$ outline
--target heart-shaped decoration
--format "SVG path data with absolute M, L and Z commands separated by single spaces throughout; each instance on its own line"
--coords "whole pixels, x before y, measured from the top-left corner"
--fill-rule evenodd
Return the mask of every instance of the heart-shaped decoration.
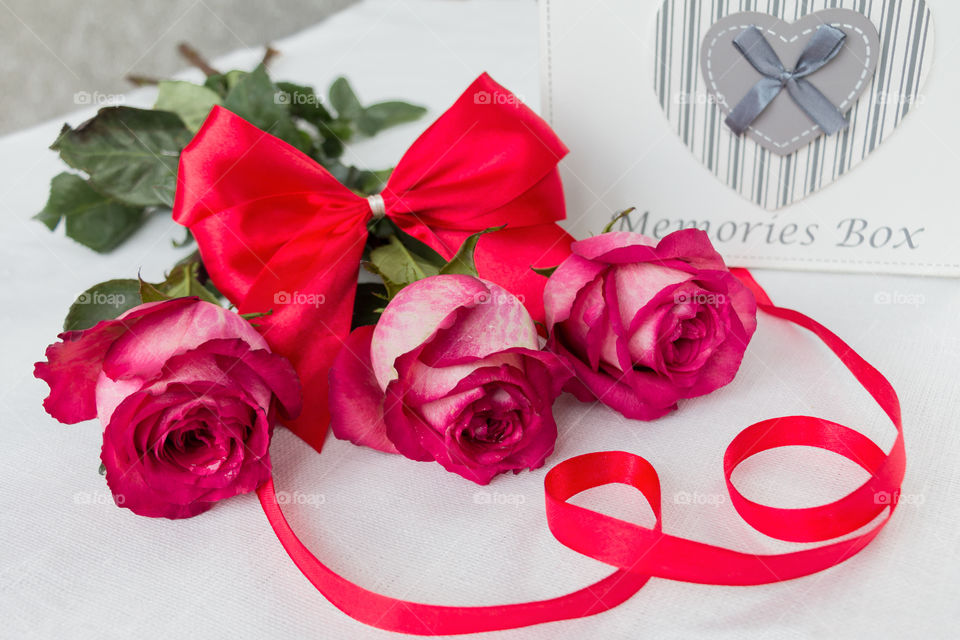
M 715 22 L 703 39 L 700 50 L 701 71 L 708 91 L 726 117 L 747 96 L 753 86 L 764 77 L 734 45 L 734 40 L 750 27 L 757 27 L 787 71 L 792 71 L 820 25 L 830 25 L 843 32 L 846 36 L 839 51 L 834 58 L 807 78 L 841 113 L 846 113 L 870 84 L 879 60 L 879 36 L 872 22 L 862 14 L 847 9 L 832 9 L 809 14 L 795 22 L 789 23 L 767 14 L 748 12 L 733 14 Z M 786 90 L 782 90 L 750 125 L 746 133 L 764 148 L 778 155 L 789 155 L 824 133 Z
M 771 211 L 788 206 L 836 181 L 875 150 L 922 99 L 921 89 L 931 66 L 933 39 L 930 11 L 925 0 L 830 0 L 831 8 L 814 11 L 809 0 L 786 0 L 770 3 L 753 0 L 706 2 L 698 0 L 665 0 L 658 14 L 655 41 L 655 90 L 671 126 L 691 152 L 721 181 L 758 205 Z M 792 71 L 817 30 L 824 23 L 842 31 L 845 37 L 837 54 L 806 78 L 846 119 L 850 126 L 828 136 L 784 87 L 741 135 L 734 133 L 724 120 L 764 77 L 733 42 L 751 26 L 757 27 L 785 70 Z

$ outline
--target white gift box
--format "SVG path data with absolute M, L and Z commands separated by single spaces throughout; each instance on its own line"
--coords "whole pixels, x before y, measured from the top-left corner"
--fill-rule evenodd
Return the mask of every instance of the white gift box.
M 599 232 L 614 212 L 634 205 L 637 209 L 618 226 L 658 238 L 685 225 L 702 227 L 728 262 L 737 266 L 960 276 L 960 208 L 954 186 L 960 178 L 960 73 L 950 67 L 960 56 L 949 25 L 960 27 L 960 3 L 943 0 L 601 0 L 540 0 L 542 36 L 542 113 L 572 151 L 561 166 L 568 206 L 567 228 L 578 238 Z M 750 134 L 736 135 L 724 120 L 761 74 L 713 27 L 722 21 L 735 30 L 757 24 L 789 72 L 819 24 L 832 24 L 848 36 L 838 56 L 807 77 L 846 118 L 850 126 L 835 134 L 808 135 L 810 142 L 788 154 L 779 154 L 763 130 L 773 131 L 775 118 L 786 117 L 807 135 L 815 125 L 785 88 L 751 125 Z M 844 10 L 861 14 L 867 18 L 845 19 Z M 871 23 L 877 32 L 867 38 Z

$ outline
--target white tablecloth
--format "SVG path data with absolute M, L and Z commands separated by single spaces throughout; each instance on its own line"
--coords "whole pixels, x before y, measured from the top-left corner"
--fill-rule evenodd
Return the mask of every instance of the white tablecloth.
M 0 636 L 92 638 L 386 638 L 389 634 L 355 623 L 322 598 L 286 557 L 252 495 L 232 499 L 191 521 L 143 519 L 113 505 L 97 469 L 101 435 L 95 422 L 66 427 L 48 418 L 40 404 L 48 389 L 32 376 L 32 364 L 55 337 L 70 301 L 91 284 L 114 277 L 157 278 L 183 252 L 170 245 L 183 234 L 167 217 L 157 217 L 117 252 L 101 257 L 29 219 L 44 204 L 50 178 L 64 168 L 48 146 L 60 128 L 60 120 L 0 140 L 0 275 L 0 330 L 3 364 L 0 374 L 0 541 Z M 760 271 L 756 275 L 778 303 L 804 311 L 833 329 L 890 378 L 902 400 L 909 464 L 901 507 L 888 527 L 865 551 L 837 568 L 792 582 L 745 588 L 694 585 L 655 579 L 622 607 L 594 617 L 495 634 L 502 638 L 599 638 L 676 637 L 743 638 L 952 636 L 960 622 L 960 425 L 957 408 L 960 404 L 960 287 L 955 280 Z M 304 541 L 335 569 L 366 587 L 394 596 L 441 604 L 495 604 L 558 595 L 598 579 L 611 570 L 560 546 L 547 531 L 542 503 L 543 470 L 498 479 L 481 489 L 433 464 L 418 463 L 331 440 L 321 456 L 283 430 L 272 447 L 278 488 L 296 498 L 286 511 Z M 721 392 L 684 404 L 678 413 L 653 423 L 639 423 L 564 396 L 555 406 L 562 435 L 548 466 L 582 452 L 620 448 L 643 455 L 658 468 L 664 490 L 664 529 L 675 534 L 757 553 L 795 549 L 752 530 L 737 517 L 725 495 L 721 465 L 723 448 L 742 427 L 764 418 L 804 412 L 858 427 L 889 448 L 894 430 L 827 350 L 801 330 L 764 317 L 737 380 Z M 424 102 L 435 117 L 483 69 L 535 106 L 538 85 L 536 9 L 532 1 L 368 1 L 277 45 L 285 54 L 274 62 L 273 76 L 324 87 L 340 72 L 350 76 L 364 101 L 396 97 Z M 792 448 L 756 457 L 734 477 L 747 495 L 783 506 L 813 505 L 838 497 L 864 479 L 853 465 L 830 454 Z M 352 161 L 371 167 L 390 166 L 425 125 L 426 119 L 351 148 Z M 644 523 L 650 520 L 648 509 L 628 489 L 603 488 L 577 500 Z M 260 52 L 248 50 L 217 62 L 222 67 L 253 65 Z M 128 103 L 149 105 L 150 91 L 137 91 Z M 87 111 L 66 118 L 75 125 L 91 114 Z

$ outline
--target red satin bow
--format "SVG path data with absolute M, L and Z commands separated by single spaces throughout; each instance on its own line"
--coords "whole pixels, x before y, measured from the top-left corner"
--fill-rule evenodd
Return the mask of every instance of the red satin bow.
M 546 512 L 549 528 L 557 540 L 571 549 L 616 568 L 607 578 L 571 593 L 547 600 L 490 606 L 440 606 L 400 600 L 368 590 L 335 573 L 310 552 L 294 533 L 278 504 L 272 479 L 257 489 L 261 504 L 283 547 L 300 570 L 331 603 L 356 620 L 386 630 L 419 635 L 450 635 L 500 630 L 593 615 L 620 605 L 654 577 L 705 584 L 750 585 L 773 583 L 813 574 L 841 563 L 866 547 L 889 521 L 897 505 L 906 464 L 900 406 L 895 391 L 883 375 L 828 329 L 797 311 L 775 306 L 746 269 L 732 270 L 755 293 L 759 310 L 807 329 L 824 342 L 880 406 L 896 428 L 896 438 L 888 454 L 863 434 L 839 424 L 811 416 L 788 416 L 761 421 L 744 429 L 729 445 L 723 458 L 724 475 L 733 506 L 748 524 L 771 537 L 793 542 L 827 542 L 821 546 L 786 553 L 758 555 L 711 545 L 665 533 L 661 517 L 661 490 L 657 473 L 648 461 L 634 454 L 620 451 L 590 453 L 560 462 L 545 477 Z M 871 476 L 861 486 L 836 502 L 809 508 L 783 509 L 752 502 L 737 491 L 730 479 L 735 469 L 748 458 L 763 451 L 786 446 L 811 446 L 835 452 L 863 467 Z M 587 489 L 618 482 L 637 489 L 648 501 L 657 519 L 653 527 L 643 527 L 569 503 L 569 499 Z
M 244 313 L 274 311 L 257 321 L 272 349 L 290 359 L 300 375 L 305 393 L 303 413 L 288 426 L 315 449 L 321 449 L 329 420 L 327 405 L 327 372 L 351 324 L 358 268 L 372 215 L 371 202 L 347 189 L 313 159 L 224 109 L 215 107 L 181 157 L 173 218 L 193 231 L 205 266 L 217 288 Z M 542 290 L 546 279 L 532 272 L 530 266 L 555 266 L 568 256 L 571 237 L 554 223 L 564 217 L 564 201 L 556 164 L 568 151 L 544 121 L 484 73 L 413 143 L 393 172 L 381 196 L 385 216 L 448 259 L 470 233 L 507 224 L 507 229 L 481 237 L 475 258 L 479 274 L 522 297 L 534 318 L 542 318 Z

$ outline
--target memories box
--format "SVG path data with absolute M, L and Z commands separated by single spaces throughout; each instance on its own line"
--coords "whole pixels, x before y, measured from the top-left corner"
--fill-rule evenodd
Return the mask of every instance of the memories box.
M 679 228 L 695 226 L 705 230 L 729 263 L 736 266 L 960 276 L 960 70 L 960 49 L 952 44 L 960 35 L 960 3 L 950 0 L 611 0 L 541 0 L 542 112 L 571 150 L 562 167 L 568 207 L 568 229 L 580 238 L 600 231 L 615 210 L 637 207 L 619 226 L 659 238 Z

